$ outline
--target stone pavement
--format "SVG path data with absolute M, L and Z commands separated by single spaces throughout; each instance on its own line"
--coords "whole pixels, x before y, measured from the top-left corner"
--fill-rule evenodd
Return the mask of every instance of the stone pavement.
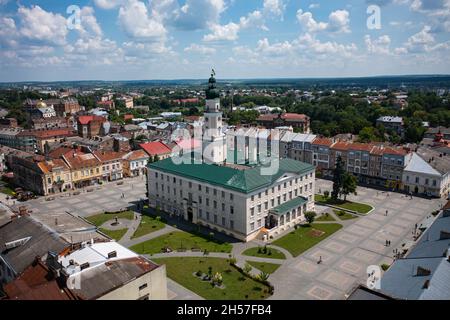
M 67 211 L 75 215 L 85 217 L 106 211 L 118 211 L 123 208 L 129 208 L 142 199 L 146 198 L 145 191 L 146 193 L 145 180 L 141 177 L 122 180 L 123 184 L 118 186 L 116 182 L 112 182 L 96 187 L 91 187 L 92 192 L 87 192 L 87 189 L 81 190 L 79 195 L 69 195 L 69 193 L 64 194 L 54 195 L 55 200 L 47 201 L 45 197 L 42 197 L 21 203 L 16 201 L 14 208 L 18 208 L 18 206 L 25 205 L 32 209 L 34 214 L 41 212 L 56 211 Z
M 317 299 L 321 300 L 334 299 L 345 299 L 347 293 L 356 285 L 360 283 L 365 284 L 367 279 L 366 271 L 368 266 L 386 263 L 390 264 L 393 260 L 393 250 L 412 239 L 412 231 L 415 225 L 432 212 L 440 207 L 442 200 L 437 199 L 431 200 L 415 197 L 411 200 L 402 194 L 394 193 L 382 193 L 372 189 L 358 187 L 358 196 L 348 196 L 348 199 L 366 203 L 373 205 L 375 209 L 371 214 L 352 220 L 342 229 L 296 258 L 288 260 L 269 278 L 275 288 L 275 294 L 269 299 Z M 318 179 L 316 189 L 331 190 L 332 182 Z M 390 240 L 393 244 L 389 247 L 385 246 L 385 240 Z M 321 256 L 323 263 L 317 264 Z M 386 209 L 389 213 L 385 215 Z

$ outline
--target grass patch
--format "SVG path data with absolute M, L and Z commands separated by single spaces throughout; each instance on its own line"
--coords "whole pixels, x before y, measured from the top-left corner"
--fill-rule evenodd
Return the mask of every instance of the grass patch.
M 144 215 L 143 215 L 140 223 L 137 229 L 131 238 L 131 239 L 138 238 L 145 235 L 149 234 L 153 232 L 164 228 L 165 224 L 156 218 L 150 216 Z
M 329 215 L 324 214 L 322 215 L 321 215 L 317 218 L 314 220 L 317 221 L 325 222 L 330 221 L 336 221 L 336 220 L 332 215 L 328 214 Z
M 345 220 L 349 220 L 358 218 L 358 217 L 345 211 L 339 210 L 333 210 L 335 214 L 340 218 L 338 219 Z
M 135 245 L 129 249 L 141 254 L 152 254 L 161 253 L 163 248 L 168 247 L 173 250 L 177 250 L 182 249 L 186 250 L 197 249 L 201 251 L 207 250 L 209 252 L 221 252 L 230 253 L 233 247 L 228 243 L 223 243 L 216 240 L 189 233 L 182 231 L 175 231 Z
M 268 297 L 268 287 L 248 277 L 244 276 L 238 271 L 230 265 L 227 259 L 215 258 L 173 258 L 151 259 L 157 263 L 166 265 L 167 272 L 167 276 L 178 283 L 206 299 L 213 300 L 260 300 Z M 209 282 L 201 280 L 193 275 L 197 270 L 207 274 L 210 266 L 214 275 L 217 272 L 222 273 L 224 289 L 213 287 Z
M 317 244 L 335 232 L 342 228 L 342 225 L 334 223 L 324 224 L 313 224 L 311 225 L 303 225 L 299 227 L 295 230 L 286 235 L 279 239 L 273 242 L 273 244 L 281 247 L 286 249 L 295 257 L 299 255 Z M 316 235 L 321 234 L 320 237 Z M 319 231 L 319 233 L 313 231 Z
M 284 253 L 274 248 L 267 247 L 267 250 L 265 254 L 264 251 L 264 247 L 256 247 L 245 250 L 242 254 L 242 255 L 258 257 L 265 258 L 282 259 L 286 259 Z
M 269 274 L 275 273 L 274 272 L 282 265 L 269 263 L 250 261 L 247 261 L 247 263 L 259 270 Z
M 125 212 L 115 213 L 103 213 L 87 217 L 86 216 L 86 220 L 87 220 L 98 227 L 102 225 L 106 222 L 110 220 L 114 220 L 116 216 L 119 219 L 125 219 L 132 220 L 134 217 L 134 212 L 132 211 L 123 211 Z
M 369 205 L 356 202 L 340 200 L 341 199 L 335 200 L 334 200 L 330 198 L 326 198 L 322 195 L 316 194 L 315 197 L 315 201 L 317 202 L 335 206 L 341 208 L 358 212 L 358 213 L 365 214 L 372 210 L 374 208 L 373 207 Z
M 124 236 L 128 229 L 111 230 L 103 229 L 104 228 L 99 228 L 99 230 L 103 233 L 107 235 L 111 238 L 117 241 L 121 241 L 119 240 Z

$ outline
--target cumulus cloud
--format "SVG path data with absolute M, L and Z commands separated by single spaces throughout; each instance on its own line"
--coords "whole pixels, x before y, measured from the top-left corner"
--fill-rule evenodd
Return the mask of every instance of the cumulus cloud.
M 278 16 L 283 16 L 284 12 L 286 8 L 286 5 L 283 0 L 264 0 L 263 5 L 263 10 L 265 14 L 268 14 Z
M 118 18 L 120 24 L 127 35 L 133 38 L 137 38 L 143 40 L 153 40 L 164 37 L 167 31 L 166 30 L 160 19 L 150 12 L 147 7 L 143 2 L 135 0 L 129 0 L 126 5 L 120 7 Z
M 193 30 L 204 29 L 212 24 L 217 24 L 219 20 L 221 14 L 226 8 L 224 0 L 186 0 L 185 4 L 174 12 L 174 22 L 177 27 L 188 30 Z
M 47 43 L 58 45 L 62 45 L 65 44 L 68 31 L 66 27 L 66 18 L 61 15 L 46 11 L 37 5 L 30 8 L 21 6 L 18 10 L 18 14 L 21 22 L 20 34 L 30 40 L 38 42 Z
M 372 54 L 384 54 L 382 55 L 390 54 L 390 48 L 391 40 L 389 36 L 387 35 L 380 36 L 380 37 L 374 40 L 372 40 L 370 35 L 366 35 L 364 38 L 366 46 L 368 52 Z
M 328 18 L 328 22 L 319 22 L 314 19 L 312 12 L 304 12 L 301 8 L 297 12 L 297 19 L 300 24 L 305 31 L 309 33 L 314 33 L 318 32 L 325 31 L 333 33 L 346 33 L 350 32 L 349 23 L 350 23 L 349 14 L 348 10 L 338 10 L 331 12 Z
M 184 48 L 184 52 L 193 53 L 197 53 L 203 55 L 211 55 L 215 53 L 216 53 L 216 49 L 211 47 L 209 47 L 202 45 L 194 44 L 192 44 L 188 47 Z

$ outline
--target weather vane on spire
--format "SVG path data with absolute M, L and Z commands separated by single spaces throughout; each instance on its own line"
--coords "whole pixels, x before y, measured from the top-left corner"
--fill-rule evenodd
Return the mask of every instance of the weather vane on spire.
M 211 76 L 215 76 L 216 74 L 215 70 L 213 69 L 212 68 Z

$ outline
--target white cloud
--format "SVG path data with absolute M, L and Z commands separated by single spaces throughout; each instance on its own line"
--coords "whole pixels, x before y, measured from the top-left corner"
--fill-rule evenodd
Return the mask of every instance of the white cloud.
M 211 25 L 217 24 L 219 21 L 220 15 L 226 8 L 224 0 L 186 0 L 185 4 L 174 12 L 174 22 L 176 26 L 182 29 L 191 30 L 205 29 L 207 27 Z
M 283 0 L 264 0 L 263 5 L 263 10 L 265 14 L 269 14 L 277 16 L 283 16 L 284 12 L 286 8 L 286 5 Z
M 203 55 L 211 55 L 215 53 L 216 53 L 216 49 L 211 47 L 209 47 L 202 45 L 194 44 L 192 44 L 188 47 L 184 48 L 184 52 L 193 53 L 197 53 Z
M 313 3 L 309 5 L 308 8 L 311 9 L 316 9 L 320 8 L 320 4 L 318 3 Z
M 44 10 L 38 6 L 33 6 L 29 8 L 21 6 L 18 10 L 19 17 L 21 22 L 20 34 L 30 40 L 44 43 L 48 43 L 58 45 L 64 45 L 66 41 L 66 36 L 68 32 L 66 25 L 66 18 L 59 14 L 55 14 Z
M 115 8 L 125 3 L 125 0 L 94 0 L 95 5 L 100 8 L 106 10 L 114 9 Z
M 205 35 L 203 38 L 204 41 L 233 41 L 238 39 L 238 33 L 240 30 L 241 26 L 238 24 L 232 22 L 225 25 L 221 25 L 217 24 L 210 27 L 212 33 Z
M 387 35 L 380 36 L 380 37 L 374 40 L 371 39 L 370 35 L 366 35 L 364 38 L 366 46 L 368 52 L 372 54 L 381 54 L 385 55 L 390 54 L 390 48 L 391 40 L 389 36 Z
M 101 28 L 96 18 L 94 13 L 94 9 L 91 7 L 83 7 L 81 10 L 81 30 L 80 30 L 82 34 L 86 34 L 85 33 L 96 36 L 101 37 L 103 33 Z
M 335 33 L 346 33 L 350 32 L 349 23 L 350 23 L 349 14 L 348 10 L 338 10 L 330 13 L 328 20 L 328 22 L 318 22 L 313 18 L 313 14 L 310 12 L 304 12 L 301 8 L 297 12 L 297 19 L 300 24 L 305 31 L 309 33 L 314 33 L 324 31 Z
M 266 31 L 269 29 L 265 26 L 265 22 L 264 15 L 259 10 L 255 10 L 247 15 L 246 17 L 241 17 L 238 23 L 231 22 L 225 25 L 215 24 L 210 26 L 211 33 L 204 36 L 203 39 L 205 41 L 234 41 L 238 39 L 238 35 L 241 30 L 251 28 L 256 28 L 261 29 Z
M 132 38 L 135 38 L 143 40 L 153 40 L 164 37 L 167 31 L 166 30 L 160 19 L 150 12 L 149 12 L 147 7 L 143 2 L 135 0 L 129 0 L 125 6 L 120 7 L 118 18 L 119 22 L 126 34 Z

